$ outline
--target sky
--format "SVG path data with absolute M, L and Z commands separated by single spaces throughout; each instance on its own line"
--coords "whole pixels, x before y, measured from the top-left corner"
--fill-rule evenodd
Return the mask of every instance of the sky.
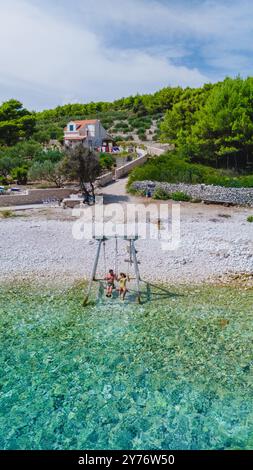
M 253 0 L 77 0 L 73 1 L 62 0 L 0 0 L 0 16 L 1 20 L 0 37 L 0 102 L 13 98 L 19 99 L 27 108 L 36 110 L 45 109 L 68 103 L 99 101 L 109 101 L 134 94 L 152 93 L 166 86 L 200 86 L 205 83 L 221 80 L 226 76 L 252 76 L 253 50 Z

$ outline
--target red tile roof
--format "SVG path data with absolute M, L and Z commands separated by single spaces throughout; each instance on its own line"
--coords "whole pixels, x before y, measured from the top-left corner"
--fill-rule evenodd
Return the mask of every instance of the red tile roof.
M 69 122 L 73 123 L 72 122 L 77 125 L 77 129 L 79 129 L 89 124 L 97 124 L 95 123 L 99 120 L 94 119 L 96 120 L 74 120 Z M 65 127 L 64 130 L 67 130 L 67 127 Z
M 99 120 L 78 120 L 76 121 L 72 121 L 75 123 L 82 125 L 90 124 L 94 124 Z

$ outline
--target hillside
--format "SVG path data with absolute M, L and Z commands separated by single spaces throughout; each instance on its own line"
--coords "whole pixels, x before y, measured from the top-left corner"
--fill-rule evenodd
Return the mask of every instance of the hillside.
M 210 180 L 206 173 L 212 174 L 212 168 L 222 172 L 222 177 L 228 177 L 227 183 L 233 185 L 233 177 L 253 174 L 253 78 L 242 79 L 238 77 L 234 79 L 229 78 L 215 84 L 207 84 L 200 88 L 167 87 L 153 94 L 149 94 L 132 96 L 111 102 L 100 102 L 85 104 L 69 104 L 37 113 L 26 110 L 19 101 L 11 100 L 0 105 L 0 182 L 10 177 L 21 180 L 35 162 L 50 161 L 50 168 L 63 158 L 62 147 L 45 151 L 53 140 L 63 143 L 63 128 L 69 120 L 95 118 L 100 119 L 103 125 L 117 141 L 134 141 L 138 142 L 159 141 L 172 143 L 175 147 L 173 159 L 178 171 L 173 171 L 173 178 L 180 182 L 192 181 L 189 172 L 197 175 L 193 181 L 202 182 L 203 165 L 206 168 L 204 181 Z M 161 159 L 165 181 L 170 181 L 171 175 L 171 156 L 169 154 Z M 145 179 L 146 168 L 149 168 L 149 177 L 154 180 L 159 164 L 159 160 L 150 164 L 155 171 L 150 171 L 150 165 L 142 169 L 141 179 Z M 182 167 L 187 170 L 187 177 L 180 172 Z M 216 174 L 215 181 L 220 180 L 220 174 Z
M 104 127 L 119 140 L 125 138 L 131 140 L 133 136 L 137 135 L 142 140 L 156 140 L 160 138 L 159 131 L 160 123 L 163 118 L 166 111 L 172 109 L 173 105 L 177 102 L 184 92 L 182 88 L 175 88 L 167 87 L 153 94 L 132 96 L 115 101 L 111 103 L 105 102 L 101 102 L 85 104 L 71 104 L 57 107 L 56 109 L 36 113 L 36 120 L 35 139 L 41 142 L 45 142 L 53 138 L 61 139 L 63 136 L 63 128 L 70 119 L 91 119 L 95 118 L 100 119 Z

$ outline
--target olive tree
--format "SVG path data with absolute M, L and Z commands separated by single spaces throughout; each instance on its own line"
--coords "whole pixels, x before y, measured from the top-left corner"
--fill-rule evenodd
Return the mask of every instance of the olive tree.
M 64 176 L 61 167 L 61 163 L 54 163 L 48 160 L 43 161 L 45 162 L 35 162 L 29 170 L 28 175 L 28 179 L 32 181 L 36 181 L 43 180 L 53 183 L 59 188 L 63 186 L 64 180 Z
M 74 147 L 67 150 L 65 157 L 61 164 L 61 169 L 66 178 L 70 180 L 78 180 L 79 182 L 80 188 L 83 193 L 88 196 L 92 194 L 93 198 L 95 196 L 94 191 L 94 183 L 96 179 L 101 173 L 101 168 L 99 160 L 99 155 L 91 149 L 82 145 L 83 144 L 79 144 Z

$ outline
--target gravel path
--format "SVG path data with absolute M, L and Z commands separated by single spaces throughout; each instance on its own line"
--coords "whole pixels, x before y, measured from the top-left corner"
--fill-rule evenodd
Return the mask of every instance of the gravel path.
M 179 248 L 175 251 L 163 251 L 159 240 L 140 240 L 136 242 L 142 277 L 155 281 L 163 281 L 173 283 L 187 283 L 200 282 L 228 274 L 253 272 L 253 225 L 245 221 L 252 210 L 245 208 L 237 208 L 198 204 L 182 203 L 181 208 L 181 240 Z M 28 278 L 46 280 L 59 284 L 89 276 L 96 249 L 96 242 L 92 240 L 74 240 L 72 233 L 72 228 L 75 221 L 70 211 L 57 208 L 42 209 L 26 211 L 25 216 L 6 219 L 0 219 L 1 238 L 0 242 L 1 264 L 0 281 L 18 278 L 24 279 Z M 125 181 L 120 181 L 103 190 L 106 203 L 119 201 L 123 204 L 130 202 L 146 202 L 145 199 L 133 198 L 126 195 L 124 187 Z M 119 241 L 119 265 L 121 270 L 127 270 L 124 260 L 127 256 L 125 241 Z M 107 251 L 107 268 L 114 267 L 114 241 L 109 241 Z M 100 262 L 100 274 L 104 273 L 103 262 Z M 157 222 L 150 217 L 153 224 Z

